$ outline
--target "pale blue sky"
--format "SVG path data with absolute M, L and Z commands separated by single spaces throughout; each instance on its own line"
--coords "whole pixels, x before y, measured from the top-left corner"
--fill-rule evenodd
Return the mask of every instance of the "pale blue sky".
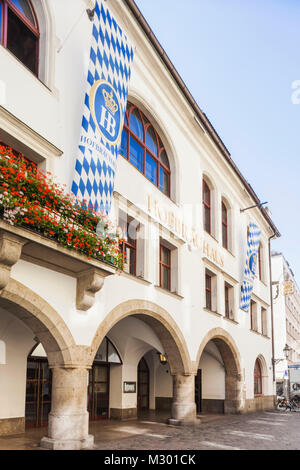
M 273 250 L 282 251 L 300 283 L 300 252 L 298 239 L 300 230 L 300 164 L 299 151 L 300 129 L 300 105 L 292 104 L 292 83 L 300 78 L 300 0 L 135 0 L 138 6 L 202 110 L 206 113 L 245 177 L 253 187 L 261 201 L 267 201 L 274 221 L 283 237 L 272 243 Z

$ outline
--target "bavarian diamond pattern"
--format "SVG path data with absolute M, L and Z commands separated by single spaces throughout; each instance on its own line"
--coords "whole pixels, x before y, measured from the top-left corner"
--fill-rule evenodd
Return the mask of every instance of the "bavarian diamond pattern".
M 244 277 L 243 282 L 241 286 L 241 297 L 240 308 L 248 313 L 249 310 L 252 292 L 253 288 L 253 284 L 255 276 L 251 272 L 249 268 L 248 261 L 249 257 L 251 253 L 256 253 L 256 257 L 258 255 L 258 251 L 259 247 L 261 230 L 257 225 L 251 222 L 249 225 L 248 246 L 247 253 L 246 265 L 244 271 Z
M 124 117 L 128 94 L 128 89 L 131 73 L 131 66 L 133 59 L 133 48 L 129 45 L 126 37 L 102 1 L 96 0 L 94 20 L 92 32 L 92 41 L 86 91 L 84 102 L 84 111 L 82 121 L 80 141 L 75 166 L 75 174 L 71 189 L 78 200 L 85 200 L 87 205 L 97 211 L 109 213 L 114 186 L 118 149 L 119 145 L 111 145 L 105 142 L 97 131 L 89 106 L 89 99 L 90 91 L 95 81 L 102 79 L 108 81 L 119 95 Z M 88 138 L 89 146 L 85 145 Z M 105 162 L 104 155 L 109 163 Z

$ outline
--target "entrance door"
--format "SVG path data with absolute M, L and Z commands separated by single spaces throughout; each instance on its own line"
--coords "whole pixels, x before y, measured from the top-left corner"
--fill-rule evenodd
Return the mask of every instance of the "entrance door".
M 148 410 L 149 408 L 149 369 L 146 362 L 144 358 L 142 358 L 139 363 L 138 366 L 138 379 L 137 402 L 137 406 L 138 410 Z
M 25 416 L 26 427 L 39 427 L 46 426 L 48 421 L 48 415 L 51 409 L 51 395 L 52 377 L 51 370 L 49 369 L 47 360 L 43 359 L 29 359 L 27 365 L 26 395 Z
M 197 413 L 203 412 L 202 411 L 202 370 L 200 369 L 198 369 L 197 376 L 195 376 L 195 398 Z
M 90 414 L 90 420 L 108 419 L 109 415 L 109 364 L 97 364 L 95 362 L 92 368 L 89 373 L 88 401 L 88 410 Z

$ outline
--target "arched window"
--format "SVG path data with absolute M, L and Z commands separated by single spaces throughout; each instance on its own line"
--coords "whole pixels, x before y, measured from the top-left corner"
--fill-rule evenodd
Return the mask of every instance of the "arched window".
M 111 341 L 110 341 L 106 336 L 99 347 L 94 359 L 94 362 L 112 363 L 117 364 L 122 364 L 122 361 L 119 354 L 117 350 Z
M 27 67 L 36 75 L 38 75 L 39 33 L 38 25 L 35 13 L 31 4 L 30 0 L 0 0 L 0 38 L 1 44 L 11 52 Z
M 226 206 L 224 202 L 222 200 L 222 244 L 224 248 L 228 249 L 228 211 Z
M 206 181 L 204 179 L 203 182 L 203 226 L 205 231 L 209 233 L 211 233 L 211 192 L 209 187 Z
M 124 123 L 121 142 L 120 154 L 130 162 L 167 196 L 170 196 L 170 178 L 171 174 L 169 162 L 165 148 L 156 130 L 142 112 L 135 106 L 128 102 Z
M 254 395 L 261 395 L 262 393 L 262 377 L 261 366 L 259 360 L 257 359 L 255 363 L 254 372 Z

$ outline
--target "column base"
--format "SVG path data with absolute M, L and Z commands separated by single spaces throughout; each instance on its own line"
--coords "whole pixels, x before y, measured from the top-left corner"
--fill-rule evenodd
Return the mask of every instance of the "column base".
M 93 449 L 94 445 L 94 435 L 88 435 L 87 438 L 80 440 L 62 440 L 52 439 L 47 437 L 43 437 L 40 444 L 40 447 L 50 450 L 74 450 Z
M 179 426 L 197 426 L 201 424 L 201 419 L 197 418 L 191 419 L 178 419 L 170 418 L 166 421 L 168 425 Z

